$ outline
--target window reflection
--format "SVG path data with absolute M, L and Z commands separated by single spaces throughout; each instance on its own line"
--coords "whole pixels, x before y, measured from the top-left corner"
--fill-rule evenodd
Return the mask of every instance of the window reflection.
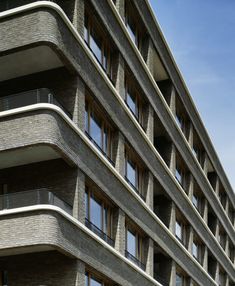
M 135 234 L 133 234 L 129 229 L 127 232 L 127 251 L 132 255 L 136 257 L 136 239 Z
M 95 103 L 91 100 L 87 99 L 86 101 L 85 116 L 85 130 L 92 140 L 106 156 L 110 159 L 112 159 L 112 132 L 110 127 L 107 122 L 107 121 L 98 110 L 98 108 Z
M 84 39 L 87 44 L 96 58 L 110 78 L 112 79 L 112 74 L 111 55 L 111 51 L 109 43 L 107 42 L 107 38 L 104 34 L 101 27 L 100 27 L 98 22 L 93 15 L 92 15 L 86 11 L 85 16 L 84 35 Z

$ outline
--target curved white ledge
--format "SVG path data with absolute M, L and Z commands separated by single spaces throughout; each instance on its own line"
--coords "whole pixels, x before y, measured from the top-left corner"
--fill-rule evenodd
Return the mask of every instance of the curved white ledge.
M 193 205 L 189 198 L 164 161 L 152 143 L 147 136 L 134 116 L 125 104 L 125 102 L 114 87 L 107 75 L 100 66 L 91 51 L 87 47 L 82 38 L 77 31 L 61 8 L 57 4 L 47 1 L 34 2 L 36 3 L 29 4 L 6 11 L 0 13 L 0 19 L 12 16 L 13 15 L 39 8 L 51 8 L 60 15 L 69 29 L 84 49 L 87 54 L 93 62 L 94 65 L 116 97 L 121 105 L 133 122 L 162 165 L 176 185 L 179 190 L 191 206 Z M 90 141 L 86 136 L 59 107 L 49 106 L 51 104 L 37 104 L 36 109 L 32 104 L 31 110 L 36 110 L 46 108 L 53 110 L 59 113 L 67 123 L 69 123 L 74 130 L 84 141 L 100 158 L 131 193 L 142 205 L 168 233 L 182 249 L 187 255 L 207 276 L 214 284 L 215 282 L 202 266 L 185 248 L 175 237 L 156 215 L 129 185 L 126 181 L 117 171 L 107 159 Z M 172 118 L 173 121 L 190 151 L 194 161 L 196 162 L 202 171 L 202 175 L 207 179 L 199 163 L 193 154 L 188 142 L 176 122 L 173 115 L 162 94 L 154 80 L 147 66 L 126 30 L 123 20 L 117 12 L 113 2 L 109 0 L 110 5 L 115 12 L 115 14 L 130 42 L 137 54 L 145 70 L 153 84 L 163 103 Z M 201 221 L 204 225 L 214 241 L 216 242 L 218 247 L 224 250 L 214 236 L 209 228 L 196 209 L 193 208 L 195 214 Z M 28 111 L 27 107 L 17 108 L 17 113 Z M 232 263 L 225 253 L 226 260 L 234 267 Z M 210 184 L 211 192 L 215 197 L 218 200 Z M 208 248 L 211 249 L 209 245 L 202 239 L 203 241 Z M 4 115 L 5 112 L 0 112 L 0 118 Z M 234 244 L 235 243 L 234 239 L 230 237 Z M 225 210 L 220 206 L 223 211 Z M 231 225 L 233 226 L 229 220 L 228 220 Z
M 133 268 L 138 272 L 141 274 L 155 285 L 159 286 L 163 286 L 159 283 L 144 271 L 129 260 L 124 256 L 122 255 L 116 250 L 106 242 L 89 229 L 83 224 L 73 217 L 60 208 L 56 206 L 50 205 L 46 205 L 42 204 L 42 205 L 31 206 L 18 208 L 9 210 L 4 210 L 0 211 L 0 216 L 5 216 L 9 215 L 16 214 L 26 213 L 34 211 L 40 211 L 44 210 L 49 211 L 53 211 L 58 213 L 76 226 L 85 233 L 92 237 L 95 240 L 105 248 L 107 249 L 120 259 L 126 263 Z
M 168 234 L 178 245 L 185 254 L 194 262 L 214 284 L 215 282 L 202 266 L 186 249 L 178 240 L 175 236 L 163 223 L 158 217 L 147 205 L 131 187 L 104 155 L 100 152 L 83 132 L 75 124 L 64 112 L 61 108 L 52 104 L 44 103 L 40 103 L 42 104 L 37 104 L 20 108 L 15 109 L 3 112 L 0 112 L 0 118 L 26 112 L 41 110 L 46 109 L 57 112 L 70 126 L 82 139 L 86 144 L 96 155 L 111 171 L 119 180 L 132 195 L 157 222 Z M 1 211 L 0 214 L 1 216 Z

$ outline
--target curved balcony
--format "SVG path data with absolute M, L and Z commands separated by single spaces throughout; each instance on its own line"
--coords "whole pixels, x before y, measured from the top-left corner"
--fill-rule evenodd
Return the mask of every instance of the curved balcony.
M 72 207 L 47 189 L 34 189 L 36 190 L 32 190 L 14 193 L 10 193 L 2 195 L 0 195 L 0 211 L 30 206 L 39 205 L 52 205 L 60 208 L 69 214 L 72 215 Z
M 61 108 L 71 119 L 71 115 L 64 107 L 50 90 L 46 88 L 40 88 L 42 89 L 37 89 L 19 93 L 2 97 L 0 97 L 0 112 L 22 107 L 30 105 L 42 103 L 46 103 L 53 104 Z

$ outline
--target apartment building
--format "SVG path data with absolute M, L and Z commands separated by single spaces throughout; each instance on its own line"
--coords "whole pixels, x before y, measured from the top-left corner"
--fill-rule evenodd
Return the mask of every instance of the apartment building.
M 0 285 L 9 286 L 62 286 L 134 286 L 162 285 L 179 286 L 235 286 L 234 250 L 235 234 L 234 225 L 235 196 L 182 77 L 147 0 L 56 0 L 52 1 L 0 0 L 0 235 Z

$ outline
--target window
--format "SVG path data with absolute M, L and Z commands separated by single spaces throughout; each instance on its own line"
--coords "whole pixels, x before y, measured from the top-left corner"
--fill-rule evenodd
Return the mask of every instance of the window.
M 109 76 L 112 80 L 112 74 L 111 55 L 111 49 L 109 43 L 107 42 L 107 38 L 102 31 L 101 27 L 99 25 L 98 20 L 97 22 L 93 15 L 93 18 L 86 10 L 85 16 L 84 35 L 84 39 L 87 44 L 96 58 L 99 62 L 105 71 Z
M 133 12 L 133 8 L 129 0 L 125 1 L 125 23 L 130 36 L 133 41 L 136 45 L 139 50 L 141 49 L 140 28 L 139 30 L 137 19 L 136 21 L 136 16 Z
M 181 241 L 183 240 L 183 226 L 181 222 L 177 221 L 176 220 L 175 230 L 175 234 L 177 238 Z
M 192 245 L 192 253 L 194 257 L 198 260 L 199 258 L 199 247 L 198 243 L 194 241 Z
M 85 281 L 87 282 L 85 282 L 86 284 L 84 285 L 89 286 L 108 286 L 108 284 L 104 283 L 105 282 L 101 279 L 90 273 L 86 272 L 86 276 Z
M 143 269 L 144 267 L 143 263 L 142 265 L 143 255 L 143 249 L 142 245 L 143 245 L 142 237 L 138 231 L 128 225 L 127 227 L 126 225 L 126 257 L 139 266 Z
M 176 118 L 175 116 L 176 122 L 177 124 L 182 131 L 184 130 L 185 123 L 183 117 L 179 116 L 181 115 L 176 114 Z
M 101 151 L 110 159 L 112 158 L 112 131 L 110 126 L 107 122 L 107 119 L 104 118 L 96 105 L 93 100 L 89 98 L 89 99 L 86 100 L 85 115 L 85 130 L 87 134 L 90 138 Z
M 179 274 L 176 274 L 176 286 L 183 286 L 183 276 Z
M 128 183 L 134 188 L 136 192 L 142 196 L 142 175 L 143 177 L 142 171 L 139 165 L 136 161 L 132 153 L 127 151 L 129 150 L 126 150 L 125 155 L 125 176 Z
M 125 101 L 128 107 L 134 115 L 141 125 L 142 125 L 143 121 L 143 117 L 142 106 L 139 95 L 135 89 L 132 84 L 129 83 L 128 79 L 126 79 L 125 84 Z
M 192 202 L 196 209 L 199 209 L 199 199 L 197 195 L 193 194 L 192 201 Z
M 181 185 L 182 186 L 183 186 L 184 172 L 182 168 L 177 164 L 176 163 L 175 177 L 177 180 Z
M 113 245 L 113 240 L 111 239 L 112 235 L 112 209 L 108 203 L 107 203 L 94 193 L 90 188 L 86 187 L 85 201 L 86 213 L 86 225 L 93 231 L 103 239 L 110 244 Z

